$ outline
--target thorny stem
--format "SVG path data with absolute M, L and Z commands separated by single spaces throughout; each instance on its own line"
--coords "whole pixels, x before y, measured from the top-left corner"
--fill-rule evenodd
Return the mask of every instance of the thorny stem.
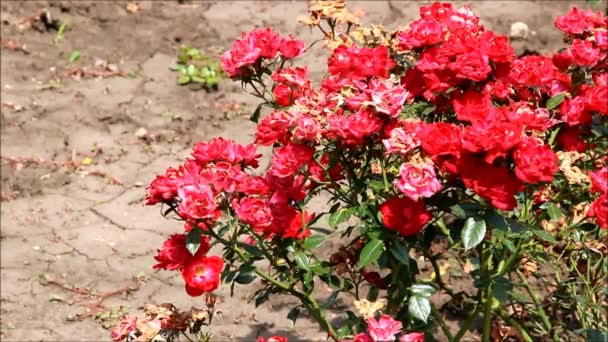
M 313 316 L 321 326 L 325 328 L 331 338 L 336 342 L 338 336 L 330 322 L 328 322 L 319 305 L 315 299 L 310 295 L 305 294 L 294 287 L 295 281 L 287 284 L 276 279 L 267 273 L 255 267 L 253 272 L 268 282 L 281 289 L 297 297 Z M 235 252 L 239 257 L 239 258 L 245 262 L 249 262 L 249 259 L 238 246 L 236 246 L 221 237 L 211 229 L 205 231 L 210 235 Z
M 534 303 L 538 311 L 537 312 L 541 318 L 545 327 L 547 333 L 552 330 L 552 326 L 547 315 L 546 314 L 538 297 L 534 291 L 531 288 L 529 284 L 525 278 L 518 269 L 516 272 L 522 283 L 524 287 L 530 296 Z
M 431 311 L 431 312 L 433 316 L 438 323 L 448 341 L 451 341 L 453 337 L 443 318 L 439 312 L 434 308 L 432 306 Z

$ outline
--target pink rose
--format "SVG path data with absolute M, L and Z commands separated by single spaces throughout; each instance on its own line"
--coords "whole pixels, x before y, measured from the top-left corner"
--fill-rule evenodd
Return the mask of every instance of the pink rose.
M 398 189 L 411 199 L 416 201 L 421 197 L 430 197 L 441 189 L 441 184 L 437 178 L 433 165 L 422 164 L 405 163 L 401 165 L 399 174 L 400 178 L 395 183 Z
M 410 333 L 400 336 L 399 341 L 400 342 L 424 342 L 424 337 L 425 339 L 424 333 L 418 332 L 414 332 L 416 333 Z
M 369 318 L 367 322 L 368 326 L 368 333 L 374 341 L 392 341 L 395 339 L 395 335 L 400 331 L 402 327 L 402 323 L 393 319 L 393 318 L 387 315 L 383 315 L 377 320 L 374 318 Z
M 386 154 L 398 153 L 402 154 L 406 154 L 408 153 L 420 145 L 420 141 L 417 137 L 413 128 L 407 127 L 402 128 L 400 127 L 396 127 L 390 131 L 390 135 L 388 139 L 383 139 L 382 142 L 386 150 Z

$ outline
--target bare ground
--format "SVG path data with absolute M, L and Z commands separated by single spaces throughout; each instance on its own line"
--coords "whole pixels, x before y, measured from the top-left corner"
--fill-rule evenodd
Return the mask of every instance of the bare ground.
M 6 341 L 53 340 L 70 341 L 109 340 L 109 332 L 87 316 L 97 308 L 82 299 L 94 300 L 107 295 L 101 305 L 113 311 L 125 306 L 134 314 L 143 304 L 171 302 L 179 307 L 202 306 L 201 300 L 188 297 L 177 273 L 151 271 L 155 250 L 168 234 L 181 230 L 180 223 L 163 219 L 156 207 L 143 207 L 144 186 L 167 167 L 180 163 L 195 142 L 220 135 L 246 142 L 252 139 L 254 126 L 247 119 L 256 101 L 226 80 L 217 92 L 196 91 L 176 85 L 176 74 L 168 69 L 174 62 L 176 48 L 183 42 L 214 56 L 227 48 L 240 33 L 265 24 L 284 34 L 291 33 L 312 43 L 315 35 L 294 20 L 305 13 L 307 2 L 217 1 L 212 2 L 176 1 L 140 1 L 137 13 L 126 11 L 127 1 L 1 1 L 1 38 L 25 45 L 26 52 L 3 45 L 1 51 L 1 194 L 1 338 Z M 228 288 L 219 291 L 221 316 L 213 323 L 214 340 L 253 340 L 259 335 L 285 334 L 292 340 L 323 340 L 325 335 L 305 316 L 292 328 L 285 317 L 292 301 L 281 296 L 260 307 L 244 303 L 253 293 L 254 287 L 238 287 L 232 299 Z M 527 41 L 515 43 L 517 50 L 551 51 L 564 45 L 552 22 L 557 15 L 565 13 L 572 4 L 587 8 L 585 2 L 563 1 L 490 1 L 470 3 L 485 25 L 500 33 L 507 33 L 512 22 L 522 21 L 528 24 L 532 33 Z M 382 23 L 391 29 L 406 24 L 417 16 L 417 8 L 429 1 L 353 2 L 352 7 L 366 11 L 365 22 Z M 69 24 L 62 40 L 54 44 L 56 31 L 18 30 L 19 21 L 46 7 L 54 17 Z M 71 68 L 85 67 L 92 71 L 97 59 L 116 65 L 125 76 L 73 79 L 67 75 Z M 319 80 L 325 71 L 324 52 L 314 48 L 301 62 L 308 64 L 313 80 Z M 83 56 L 73 65 L 67 59 L 75 49 Z M 93 295 L 87 297 L 58 286 L 75 287 Z M 342 308 L 337 306 L 332 317 L 337 319 Z M 135 136 L 142 127 L 147 134 Z

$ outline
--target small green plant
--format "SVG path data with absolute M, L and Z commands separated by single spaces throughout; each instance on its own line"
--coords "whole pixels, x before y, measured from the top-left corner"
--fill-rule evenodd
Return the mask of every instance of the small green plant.
M 177 56 L 177 65 L 172 70 L 179 71 L 178 84 L 182 85 L 193 84 L 200 84 L 203 88 L 217 90 L 218 84 L 225 76 L 224 72 L 222 70 L 219 62 L 213 61 L 208 57 L 203 55 L 198 49 L 184 45 L 182 45 Z
M 62 22 L 59 27 L 56 34 L 55 33 L 54 41 L 53 39 L 55 45 L 57 45 L 63 40 L 65 32 L 68 26 L 68 23 L 64 22 Z
M 79 60 L 79 59 L 81 56 L 80 52 L 77 50 L 73 50 L 70 55 L 69 60 L 70 63 L 74 63 Z

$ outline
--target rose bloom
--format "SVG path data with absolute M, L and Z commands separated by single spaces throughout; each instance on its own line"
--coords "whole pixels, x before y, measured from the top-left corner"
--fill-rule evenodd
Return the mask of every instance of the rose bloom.
M 241 199 L 238 203 L 234 202 L 233 206 L 238 217 L 242 221 L 250 225 L 255 231 L 265 231 L 263 230 L 271 225 L 272 214 L 264 199 L 257 197 L 246 197 Z
M 399 232 L 402 236 L 409 236 L 414 235 L 422 231 L 424 225 L 430 221 L 432 217 L 432 214 L 426 210 L 424 200 L 414 201 L 409 198 L 402 198 L 394 197 L 384 202 L 380 207 L 380 211 L 382 214 L 382 219 L 383 223 L 388 229 Z
M 314 213 L 310 214 L 305 211 L 304 212 L 296 211 L 289 223 L 285 229 L 282 233 L 282 238 L 292 238 L 300 240 L 310 236 L 310 230 L 308 227 L 308 223 L 313 219 L 315 215 Z
M 455 61 L 449 64 L 449 68 L 455 73 L 457 77 L 480 82 L 486 79 L 491 70 L 487 57 L 483 56 L 478 52 L 472 52 L 458 55 Z
M 535 184 L 541 182 L 552 182 L 554 174 L 558 171 L 558 159 L 556 155 L 549 146 L 541 143 L 534 138 L 528 137 L 521 141 L 513 152 L 513 156 L 515 164 L 515 173 L 518 178 L 526 183 Z
M 593 66 L 597 64 L 602 58 L 606 57 L 606 54 L 601 52 L 599 48 L 596 48 L 592 42 L 585 40 L 576 39 L 568 49 L 568 51 L 571 56 L 573 64 L 584 66 Z
M 318 120 L 309 115 L 303 114 L 296 117 L 295 122 L 295 128 L 293 133 L 295 138 L 301 141 L 316 141 L 321 135 L 321 126 Z
M 373 342 L 373 341 L 369 336 L 364 333 L 360 333 L 354 337 L 353 342 Z
M 199 256 L 197 252 L 197 255 L 189 261 L 182 271 L 182 276 L 186 284 L 185 285 L 186 291 L 189 295 L 194 297 L 199 296 L 206 292 L 211 292 L 218 288 L 220 284 L 220 275 L 223 269 L 224 264 L 222 259 L 217 256 Z
M 250 166 L 255 168 L 259 166 L 258 158 L 262 155 L 257 153 L 255 145 L 252 144 L 242 145 L 232 140 L 219 137 L 206 142 L 199 142 L 193 147 L 192 156 L 198 161 L 204 165 L 213 162 L 219 162 L 223 161 L 229 163 L 241 163 L 245 166 Z
M 424 333 L 416 332 L 415 333 L 411 333 L 405 334 L 400 336 L 399 341 L 400 342 L 423 342 L 425 341 L 425 337 Z
M 586 215 L 591 218 L 595 218 L 598 225 L 602 228 L 608 230 L 608 194 L 605 193 L 602 195 L 593 202 L 591 204 Z
M 286 107 L 291 105 L 295 99 L 295 94 L 292 88 L 288 85 L 283 83 L 279 83 L 272 91 L 275 98 L 275 102 L 282 107 Z
M 255 41 L 249 37 L 246 33 L 243 33 L 242 37 L 234 42 L 231 49 L 223 53 L 220 57 L 222 64 L 222 69 L 231 77 L 245 77 L 251 74 L 251 68 L 261 56 L 261 49 L 255 45 Z
M 201 219 L 214 217 L 217 206 L 213 192 L 209 185 L 199 183 L 197 184 L 183 185 L 178 188 L 178 196 L 180 200 L 178 211 L 179 215 L 186 219 Z
M 512 210 L 517 206 L 517 202 L 514 196 L 519 191 L 522 186 L 521 182 L 512 176 L 507 168 L 495 166 L 485 163 L 482 159 L 468 155 L 464 155 L 459 162 L 458 168 L 462 180 L 466 187 L 473 190 L 476 194 L 490 202 L 495 208 L 503 210 Z
M 557 136 L 556 141 L 557 146 L 566 151 L 575 151 L 581 153 L 585 152 L 588 147 L 587 143 L 581 138 L 583 136 L 581 131 L 579 127 L 574 127 L 564 126 L 560 131 Z
M 471 122 L 482 121 L 486 121 L 489 116 L 491 104 L 490 94 L 482 94 L 470 89 L 464 93 L 453 96 L 452 105 L 457 115 L 458 120 Z
M 190 253 L 186 248 L 186 234 L 173 234 L 165 241 L 159 250 L 157 250 L 157 254 L 154 258 L 158 263 L 153 266 L 154 270 L 161 268 L 167 270 L 174 270 L 181 269 L 188 261 L 192 257 Z M 206 254 L 210 247 L 209 238 L 201 235 L 200 245 L 197 254 Z
M 255 144 L 266 146 L 271 146 L 277 141 L 282 143 L 286 139 L 291 122 L 292 124 L 293 115 L 285 111 L 274 111 L 269 115 L 264 117 L 258 125 L 255 137 Z
M 279 177 L 288 177 L 294 174 L 304 165 L 312 161 L 315 150 L 314 148 L 303 144 L 296 144 L 289 142 L 285 147 L 275 148 L 271 163 L 272 164 L 271 171 L 272 174 Z
M 398 189 L 411 199 L 415 201 L 422 197 L 430 197 L 441 189 L 441 184 L 437 178 L 433 165 L 423 164 L 403 163 L 400 168 L 399 175 L 400 178 L 395 181 L 395 183 Z
M 267 338 L 266 339 L 260 336 L 257 338 L 257 342 L 288 342 L 288 338 L 284 336 L 274 336 Z
M 347 145 L 355 146 L 363 143 L 364 139 L 372 133 L 380 131 L 382 127 L 382 121 L 376 114 L 371 111 L 363 108 L 356 113 L 348 116 L 338 115 L 329 116 L 329 122 L 331 130 Z
M 118 323 L 117 325 L 112 328 L 111 333 L 111 337 L 113 341 L 120 341 L 126 338 L 130 334 L 132 330 L 136 328 L 136 317 L 123 317 Z
M 588 110 L 595 111 L 602 115 L 608 115 L 608 86 L 604 84 L 605 85 L 598 85 L 594 87 L 590 87 L 585 89 L 584 95 L 585 103 L 585 108 Z
M 434 123 L 430 124 L 427 124 L 421 127 L 417 134 L 420 139 L 422 148 L 425 152 L 432 156 L 443 155 L 450 155 L 459 156 L 462 150 L 461 135 L 461 129 L 456 125 L 445 123 Z
M 404 32 L 400 32 L 397 36 L 401 49 L 408 49 L 436 44 L 442 41 L 445 35 L 442 25 L 438 21 L 431 19 L 420 19 L 411 23 L 408 29 Z
M 590 123 L 592 118 L 590 112 L 586 108 L 586 102 L 584 96 L 578 96 L 571 99 L 566 97 L 561 104 L 560 107 L 561 120 L 567 124 L 571 126 L 575 126 Z
M 591 185 L 590 192 L 593 193 L 600 192 L 598 193 L 606 194 L 608 191 L 608 166 L 606 166 L 594 172 L 589 172 L 589 176 L 591 181 Z
M 402 154 L 406 154 L 408 153 L 417 147 L 420 146 L 420 142 L 416 135 L 414 125 L 405 125 L 403 128 L 399 127 L 393 128 L 390 132 L 388 139 L 383 139 L 382 142 L 386 150 L 385 154 L 390 154 L 395 153 Z
M 590 10 L 582 11 L 575 7 L 565 16 L 558 16 L 555 22 L 555 26 L 562 31 L 566 33 L 575 35 L 583 33 L 584 31 L 593 29 L 594 25 L 597 20 L 596 18 L 601 17 L 597 15 Z
M 286 58 L 294 58 L 303 54 L 307 50 L 303 41 L 297 40 L 290 34 L 289 37 L 281 39 L 279 50 L 282 56 Z
M 374 341 L 395 341 L 395 335 L 400 331 L 402 327 L 402 323 L 393 319 L 393 318 L 387 315 L 383 315 L 377 320 L 372 317 L 367 320 L 368 329 L 368 333 Z
M 398 116 L 403 108 L 403 105 L 410 96 L 409 92 L 402 86 L 393 85 L 388 82 L 371 82 L 370 88 L 371 97 L 377 112 L 386 114 L 394 118 Z

